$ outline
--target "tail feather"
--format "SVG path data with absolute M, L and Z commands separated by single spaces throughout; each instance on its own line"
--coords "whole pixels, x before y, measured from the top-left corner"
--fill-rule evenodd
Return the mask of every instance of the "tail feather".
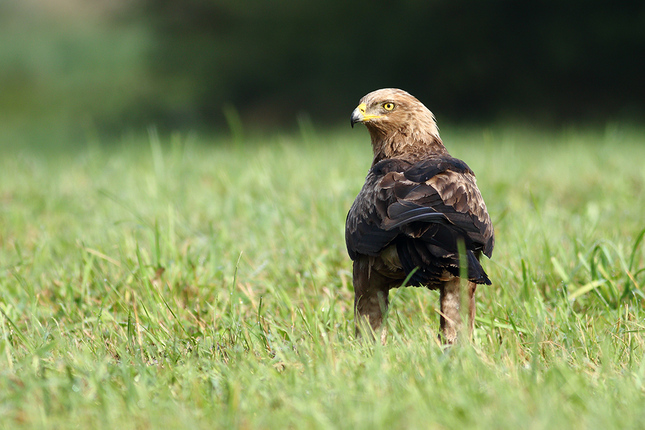
M 455 276 L 460 276 L 460 263 L 458 253 L 447 250 L 420 240 L 404 240 L 397 243 L 398 255 L 404 270 L 408 275 L 415 270 L 409 280 L 409 286 L 437 286 L 445 270 Z M 479 284 L 491 285 L 491 281 L 481 265 L 478 258 L 479 252 L 467 250 L 466 255 L 467 271 L 469 281 Z

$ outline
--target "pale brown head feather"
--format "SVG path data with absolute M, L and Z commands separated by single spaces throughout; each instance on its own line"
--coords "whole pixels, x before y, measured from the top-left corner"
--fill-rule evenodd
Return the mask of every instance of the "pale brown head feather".
M 365 115 L 378 115 L 378 117 L 363 121 L 370 133 L 374 155 L 374 164 L 383 159 L 396 157 L 415 158 L 421 159 L 430 155 L 446 154 L 448 153 L 441 140 L 434 116 L 431 111 L 416 98 L 405 91 L 398 89 L 386 88 L 371 92 L 363 97 L 359 102 L 365 104 Z M 390 111 L 385 110 L 383 106 L 388 102 L 393 103 L 395 108 Z

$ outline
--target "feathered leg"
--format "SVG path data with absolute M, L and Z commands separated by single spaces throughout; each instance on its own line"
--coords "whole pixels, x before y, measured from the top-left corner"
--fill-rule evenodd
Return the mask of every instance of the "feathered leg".
M 461 310 L 461 282 L 460 278 L 456 277 L 443 284 L 440 290 L 440 326 L 444 343 L 451 344 L 455 342 L 462 325 Z M 468 289 L 467 293 L 468 301 L 469 337 L 471 336 L 474 329 L 475 311 L 476 313 L 475 302 L 476 283 L 468 282 Z
M 355 322 L 356 336 L 360 337 L 362 331 L 368 332 L 371 330 L 376 335 L 380 335 L 383 342 L 385 333 L 380 333 L 383 318 L 383 314 L 387 311 L 389 287 L 392 280 L 383 276 L 374 270 L 372 270 L 368 257 L 361 257 L 354 261 L 353 270 L 353 282 L 355 293 Z
M 452 344 L 456 340 L 459 329 L 461 325 L 460 304 L 460 279 L 456 277 L 448 281 L 444 282 L 440 289 L 440 325 L 443 343 Z
M 475 294 L 477 286 L 477 284 L 473 282 L 468 282 L 468 290 L 469 312 L 469 332 L 468 334 L 471 339 L 473 334 L 476 312 Z

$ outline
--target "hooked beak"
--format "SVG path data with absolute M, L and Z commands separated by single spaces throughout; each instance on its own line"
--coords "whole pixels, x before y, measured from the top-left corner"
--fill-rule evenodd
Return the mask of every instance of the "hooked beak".
M 366 114 L 366 104 L 361 102 L 354 110 L 351 115 L 351 125 L 353 129 L 354 124 L 360 122 L 364 122 L 381 117 L 381 115 L 372 115 Z
M 351 127 L 353 128 L 356 123 L 364 121 L 364 117 L 366 105 L 362 103 L 357 107 L 355 108 L 351 115 Z

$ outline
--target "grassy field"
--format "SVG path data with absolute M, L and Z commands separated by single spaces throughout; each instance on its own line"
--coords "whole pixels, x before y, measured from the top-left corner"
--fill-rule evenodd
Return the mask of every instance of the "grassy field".
M 88 144 L 85 148 L 52 150 L 1 147 L 0 162 L 0 428 L 204 428 L 421 428 L 570 429 L 645 428 L 645 243 L 645 135 L 642 130 L 608 126 L 603 132 L 572 130 L 549 134 L 517 128 L 445 130 L 443 136 L 450 151 L 473 167 L 497 231 L 493 259 L 483 263 L 494 285 L 478 289 L 478 317 L 474 341 L 443 351 L 436 339 L 438 294 L 420 289 L 400 289 L 393 293 L 387 345 L 363 344 L 354 340 L 350 262 L 344 247 L 344 217 L 363 181 L 371 158 L 366 130 L 322 135 L 307 127 L 298 135 L 223 141 L 187 136 L 124 138 L 115 145 Z

